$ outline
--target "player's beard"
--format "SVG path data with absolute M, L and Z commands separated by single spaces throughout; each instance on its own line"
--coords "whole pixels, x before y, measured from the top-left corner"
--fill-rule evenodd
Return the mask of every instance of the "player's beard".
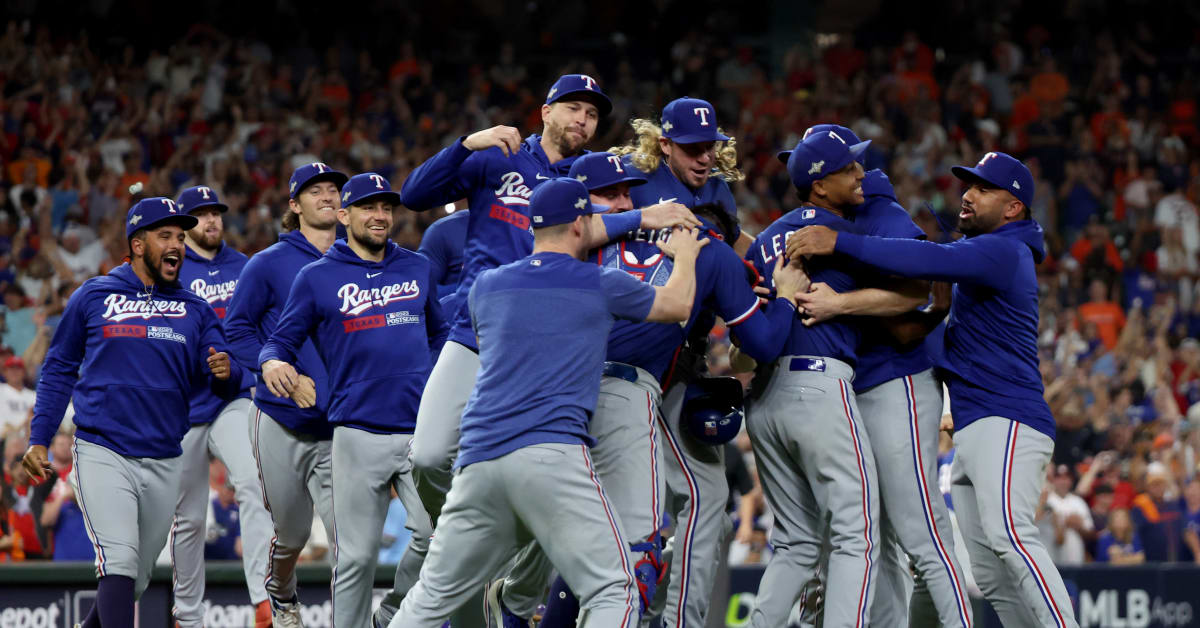
M 559 124 L 549 119 L 546 123 L 545 133 L 552 145 L 556 146 L 559 152 L 564 158 L 575 155 L 580 152 L 589 139 L 575 133 L 569 133 L 566 127 Z
M 351 236 L 360 245 L 372 253 L 378 253 L 385 248 L 390 230 L 390 225 L 384 225 L 387 229 L 380 235 L 373 232 L 368 228 L 370 225 L 364 223 L 360 226 L 352 225 L 349 230 Z
M 155 284 L 166 284 L 177 280 L 179 270 L 182 266 L 184 260 L 181 252 L 179 255 L 179 263 L 170 277 L 168 277 L 163 265 L 163 254 L 156 254 L 146 251 L 143 255 L 143 262 L 152 280 Z
M 216 230 L 210 233 L 197 228 L 190 231 L 189 235 L 196 244 L 207 251 L 214 251 L 219 248 L 222 240 L 222 234 L 220 230 Z

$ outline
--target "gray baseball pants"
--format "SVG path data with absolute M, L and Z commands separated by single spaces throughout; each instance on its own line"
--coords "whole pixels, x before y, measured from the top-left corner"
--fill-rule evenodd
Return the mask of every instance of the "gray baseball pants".
M 462 415 L 474 387 L 480 364 L 478 355 L 463 345 L 455 342 L 446 342 L 425 386 L 419 406 L 416 426 L 412 442 L 412 459 L 416 484 L 426 510 L 435 526 L 451 483 L 451 470 L 458 451 L 459 429 Z
M 209 450 L 225 464 L 237 499 L 243 552 L 242 562 L 251 603 L 256 605 L 268 599 L 265 587 L 269 546 L 273 531 L 270 515 L 262 504 L 262 490 L 250 444 L 249 412 L 252 404 L 248 397 L 228 402 L 213 423 L 192 426 L 182 440 L 183 453 L 179 460 L 183 472 L 171 537 L 171 554 L 173 570 L 174 616 L 182 628 L 203 626 L 205 524 L 209 497 L 208 456 Z
M 1045 467 L 1050 460 L 1054 443 L 1049 437 L 1022 423 L 1004 417 L 992 416 L 975 421 L 954 434 L 956 450 L 952 473 L 952 497 L 959 525 L 970 556 L 975 580 L 1006 626 L 1043 626 L 1061 628 L 1077 628 L 1077 624 L 1068 594 L 1058 571 L 1040 539 L 1034 518 L 1045 476 Z
M 139 598 L 148 586 L 154 564 L 167 540 L 180 484 L 182 469 L 177 457 L 164 459 L 127 457 L 100 445 L 75 437 L 72 451 L 73 467 L 70 477 L 85 523 L 86 530 L 96 552 L 95 562 L 97 577 L 116 575 L 132 578 L 135 583 L 135 599 Z
M 929 369 L 913 375 L 888 381 L 856 395 L 857 405 L 873 451 L 879 482 L 879 495 L 882 502 L 880 564 L 877 592 L 871 611 L 872 620 L 880 625 L 898 626 L 909 625 L 908 598 L 901 595 L 912 587 L 909 560 L 933 599 L 941 625 L 969 627 L 972 623 L 970 603 L 961 567 L 957 560 L 948 512 L 938 486 L 937 451 L 942 405 L 941 387 Z M 905 561 L 899 549 L 910 558 Z
M 429 547 L 432 526 L 419 498 L 412 478 L 409 452 L 412 434 L 378 434 L 340 425 L 334 431 L 332 450 L 333 478 L 333 505 L 337 530 L 333 579 L 333 605 L 334 625 L 347 628 L 371 627 L 373 585 L 382 531 L 390 500 L 390 489 L 394 487 L 407 512 L 405 525 L 412 533 L 409 544 L 396 569 L 393 589 L 383 601 L 383 606 L 391 606 L 382 615 L 389 620 L 401 599 L 415 583 Z
M 657 380 L 644 369 L 629 367 L 636 376 L 636 381 L 609 376 L 602 377 L 597 406 L 589 424 L 589 432 L 598 443 L 590 451 L 597 475 L 620 519 L 622 536 L 631 543 L 646 541 L 657 532 L 661 524 L 664 492 L 663 457 L 658 436 L 659 429 L 658 412 L 661 396 Z M 531 617 L 544 600 L 546 584 L 554 567 L 536 545 L 523 549 L 501 590 L 505 606 L 520 617 Z M 642 553 L 630 551 L 631 566 L 642 558 Z
M 330 538 L 330 547 L 336 544 L 336 530 L 333 512 L 331 439 L 323 440 L 291 430 L 280 424 L 254 405 L 252 411 L 252 443 L 263 493 L 263 502 L 272 518 L 274 532 L 269 549 L 266 591 L 278 600 L 289 600 L 295 595 L 297 586 L 295 566 L 311 532 L 314 505 Z
M 389 628 L 439 628 L 457 607 L 467 600 L 523 546 L 535 540 L 579 598 L 582 609 L 578 626 L 594 628 L 630 628 L 638 624 L 637 591 L 618 517 L 599 482 L 586 445 L 543 444 L 524 447 L 498 458 L 472 464 L 457 471 L 418 583 L 407 594 Z
M 775 549 L 761 581 L 750 623 L 757 628 L 776 628 L 786 625 L 790 611 L 817 570 L 824 533 L 828 524 L 832 551 L 829 558 L 824 627 L 870 626 L 870 608 L 876 587 L 873 581 L 879 559 L 878 484 L 870 441 L 860 417 L 851 385 L 853 372 L 850 366 L 834 359 L 807 356 L 782 357 L 762 397 L 750 405 L 748 427 L 766 500 L 776 516 L 770 539 Z

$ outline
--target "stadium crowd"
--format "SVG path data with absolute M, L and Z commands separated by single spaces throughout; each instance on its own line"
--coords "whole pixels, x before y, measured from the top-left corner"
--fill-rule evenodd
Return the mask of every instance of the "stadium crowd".
M 0 404 L 4 472 L 0 511 L 0 560 L 91 560 L 91 548 L 67 481 L 31 486 L 20 466 L 41 362 L 66 301 L 83 280 L 119 265 L 127 253 L 122 216 L 133 200 L 129 186 L 142 182 L 144 195 L 174 197 L 183 186 L 207 184 L 231 207 L 225 217 L 226 241 L 249 255 L 272 244 L 278 235 L 288 173 L 299 164 L 322 160 L 346 172 L 379 171 L 398 189 L 413 168 L 456 137 L 500 122 L 536 130 L 541 90 L 563 68 L 597 76 L 617 106 L 591 148 L 618 146 L 632 134 L 625 120 L 654 114 L 672 97 L 688 94 L 712 100 L 724 130 L 735 138 L 744 181 L 733 186 L 743 227 L 755 234 L 798 202 L 776 154 L 815 122 L 842 122 L 873 143 L 866 164 L 887 171 L 901 200 L 932 239 L 949 239 L 962 191 L 948 169 L 995 148 L 1023 157 L 1037 178 L 1033 216 L 1045 227 L 1049 256 L 1041 268 L 1041 369 L 1059 432 L 1040 519 L 1046 541 L 1060 564 L 1200 561 L 1200 304 L 1196 281 L 1200 274 L 1200 137 L 1194 69 L 1200 53 L 1200 30 L 1188 40 L 1154 37 L 1156 24 L 1136 20 L 1124 31 L 1058 39 L 1050 27 L 994 27 L 968 46 L 945 50 L 912 31 L 888 40 L 858 38 L 848 33 L 810 37 L 782 52 L 765 46 L 733 45 L 695 29 L 663 47 L 659 61 L 644 67 L 628 53 L 601 67 L 588 63 L 525 63 L 518 45 L 502 41 L 470 67 L 451 66 L 405 40 L 387 57 L 342 43 L 283 52 L 264 41 L 195 25 L 168 47 L 106 49 L 81 35 L 13 21 L 0 33 L 0 285 L 3 292 Z M 765 562 L 768 521 L 745 438 L 730 472 L 738 490 L 735 562 Z M 220 462 L 213 463 L 212 557 L 237 558 L 236 523 Z M 424 228 L 444 213 L 398 211 L 394 240 L 416 250 Z M 71 469 L 70 440 L 64 433 L 51 450 L 60 479 Z M 709 360 L 715 373 L 728 369 L 728 345 L 718 327 Z

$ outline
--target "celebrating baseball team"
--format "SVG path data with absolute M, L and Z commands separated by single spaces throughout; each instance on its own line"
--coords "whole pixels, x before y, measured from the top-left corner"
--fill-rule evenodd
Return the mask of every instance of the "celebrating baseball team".
M 167 544 L 173 564 L 174 621 L 183 628 L 203 626 L 208 452 L 225 462 L 240 510 L 245 578 L 259 626 L 303 626 L 296 568 L 316 511 L 333 547 L 332 618 L 334 627 L 704 627 L 730 525 L 724 443 L 746 429 L 773 519 L 770 556 L 751 617 L 753 627 L 972 626 L 967 570 L 1006 626 L 1078 626 L 1065 585 L 1038 536 L 1034 518 L 1056 432 L 1038 369 L 1036 266 L 1044 256 L 1042 228 L 1030 217 L 1035 181 L 1023 163 L 999 151 L 952 170 L 963 186 L 957 241 L 927 242 L 881 170 L 865 171 L 859 160 L 868 144 L 846 127 L 820 123 L 779 155 L 802 203 L 757 235 L 740 230 L 731 184 L 740 180 L 734 138 L 722 134 L 713 104 L 691 96 L 672 100 L 655 119 L 633 119 L 634 141 L 601 153 L 585 150 L 613 104 L 593 77 L 570 73 L 547 88 L 540 133 L 523 138 L 510 125 L 484 129 L 459 139 L 414 170 L 398 191 L 379 173 L 345 174 L 319 161 L 294 170 L 280 241 L 249 259 L 222 242 L 223 203 L 205 185 L 135 202 L 126 215 L 129 262 L 87 282 L 71 297 L 45 360 L 24 466 L 37 479 L 51 473 L 46 449 L 73 401 L 75 430 L 71 481 L 96 553 L 97 595 L 83 627 L 130 627 L 156 558 Z M 377 609 L 373 592 L 382 529 L 393 490 L 403 504 L 412 538 Z M 465 198 L 468 206 L 431 227 L 418 254 L 390 241 L 395 209 L 428 211 Z M 705 372 L 706 339 L 719 318 L 732 334 L 735 369 L 753 373 L 752 386 Z M 953 430 L 952 496 L 966 553 L 959 553 L 938 485 L 938 437 Z M 941 425 L 946 394 L 954 426 Z

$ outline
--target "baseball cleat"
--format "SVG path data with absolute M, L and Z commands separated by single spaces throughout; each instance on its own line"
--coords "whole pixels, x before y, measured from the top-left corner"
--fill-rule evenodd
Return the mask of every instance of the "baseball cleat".
M 297 596 L 294 595 L 289 601 L 281 602 L 273 596 L 269 596 L 270 600 L 273 626 L 275 628 L 303 628 L 303 623 L 301 615 L 301 608 Z

